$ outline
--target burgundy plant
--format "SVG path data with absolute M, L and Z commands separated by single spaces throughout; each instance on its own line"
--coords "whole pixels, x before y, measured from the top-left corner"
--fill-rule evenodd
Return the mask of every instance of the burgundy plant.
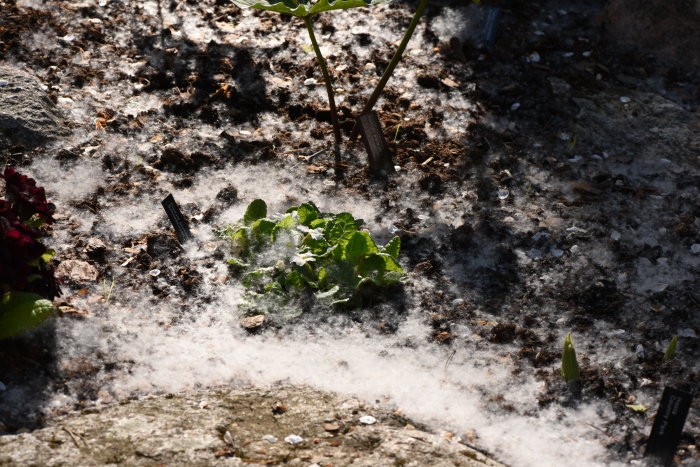
M 39 240 L 47 234 L 39 227 L 44 224 L 52 223 L 55 206 L 46 200 L 44 189 L 36 186 L 35 180 L 17 172 L 12 168 L 6 168 L 1 177 L 6 181 L 6 200 L 0 200 L 0 293 L 10 290 L 36 293 L 51 300 L 60 293 L 53 269 L 46 264 L 41 257 L 49 251 Z

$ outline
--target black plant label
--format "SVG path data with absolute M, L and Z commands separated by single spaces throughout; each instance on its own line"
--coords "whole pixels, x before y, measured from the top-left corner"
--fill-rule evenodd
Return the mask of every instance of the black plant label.
M 187 221 L 182 214 L 172 194 L 169 194 L 161 203 L 170 221 L 174 228 L 179 241 L 183 244 L 193 239 L 193 236 L 191 232 Z
M 483 42 L 485 46 L 491 48 L 494 44 L 502 11 L 500 7 L 492 6 L 488 6 L 486 9 L 483 34 Z
M 669 466 L 673 463 L 673 458 L 682 433 L 683 428 L 692 400 L 692 394 L 670 387 L 666 387 L 663 393 L 660 405 L 646 447 L 645 456 L 655 458 L 660 465 Z
M 372 111 L 361 114 L 357 118 L 357 122 L 368 157 L 370 169 L 374 175 L 382 177 L 394 172 L 394 168 L 392 158 L 387 145 L 376 111 Z

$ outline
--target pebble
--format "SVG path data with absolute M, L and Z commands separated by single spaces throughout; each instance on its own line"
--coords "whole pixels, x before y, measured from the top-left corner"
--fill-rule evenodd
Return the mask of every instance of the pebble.
M 564 251 L 560 249 L 552 249 L 551 252 L 553 256 L 558 257 L 562 257 L 564 253 Z
M 340 430 L 340 426 L 336 424 L 332 423 L 327 423 L 325 424 L 324 425 L 324 430 L 330 432 L 335 432 Z
M 620 233 L 616 231 L 612 231 L 610 236 L 612 240 L 617 241 L 621 238 L 621 234 Z
M 150 276 L 155 277 L 159 276 L 161 272 L 159 269 L 153 269 L 148 272 L 148 273 Z
M 690 249 L 693 254 L 700 254 L 700 244 L 694 243 L 696 244 L 691 245 Z
M 533 63 L 538 63 L 541 59 L 541 57 L 539 53 L 537 52 L 532 52 L 526 59 L 526 61 Z
M 274 436 L 270 434 L 265 434 L 267 435 L 262 436 L 262 440 L 266 441 L 270 443 L 274 443 L 278 441 L 278 439 Z
M 497 195 L 500 200 L 504 200 L 508 198 L 509 196 L 509 190 L 505 189 L 504 189 L 497 191 Z
M 301 436 L 293 434 L 284 438 L 284 441 L 288 443 L 288 444 L 295 445 L 302 443 L 304 440 Z
M 230 431 L 226 431 L 223 438 L 226 443 L 230 445 L 234 445 L 234 441 Z
M 685 328 L 678 331 L 678 335 L 682 337 L 694 338 L 698 337 L 694 330 L 689 328 Z
M 5 87 L 9 85 L 10 83 L 9 81 L 4 79 L 0 79 L 0 87 Z
M 7 389 L 6 385 L 2 382 L 0 380 L 0 391 L 5 391 Z
M 362 423 L 367 425 L 371 425 L 377 422 L 377 420 L 375 417 L 368 415 L 367 415 L 360 417 L 359 420 Z
M 620 102 L 625 103 L 627 103 L 631 102 L 631 98 L 630 98 L 626 96 L 622 96 L 621 98 L 620 96 Z

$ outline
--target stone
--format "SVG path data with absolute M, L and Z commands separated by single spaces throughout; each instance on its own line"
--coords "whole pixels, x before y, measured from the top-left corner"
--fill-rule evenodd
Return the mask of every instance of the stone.
M 650 0 L 643 2 L 632 0 L 609 0 L 606 4 L 600 16 L 608 41 L 615 46 L 634 50 L 641 59 L 652 53 L 661 63 L 697 73 L 700 63 L 700 24 L 700 0 Z
M 45 86 L 34 76 L 18 68 L 6 65 L 0 65 L 0 148 L 20 144 L 30 147 L 39 146 L 57 138 L 66 136 L 70 134 L 64 118 L 44 90 Z
M 255 315 L 257 316 L 248 317 L 241 319 L 241 326 L 245 329 L 250 332 L 255 332 L 261 329 L 265 322 L 265 315 Z
M 335 466 L 453 465 L 488 467 L 501 467 L 499 463 L 470 447 L 455 440 L 414 428 L 407 429 L 407 419 L 396 415 L 390 410 L 374 406 L 368 407 L 379 421 L 372 425 L 359 425 L 351 410 L 342 408 L 344 399 L 337 395 L 306 387 L 290 386 L 275 386 L 256 388 L 237 388 L 223 387 L 175 394 L 153 395 L 140 400 L 125 400 L 113 405 L 104 406 L 49 419 L 45 427 L 27 433 L 0 435 L 0 465 L 39 465 L 48 466 L 71 465 L 189 465 L 236 466 L 280 463 L 281 458 L 290 465 L 331 464 Z M 271 415 L 269 408 L 284 390 L 289 400 L 294 400 L 294 408 L 282 418 Z M 338 422 L 355 428 L 345 433 L 330 433 L 324 429 L 324 421 L 330 412 L 338 418 Z M 207 410 L 198 409 L 201 399 L 210 402 Z M 246 440 L 232 447 L 231 441 Z
M 67 279 L 76 282 L 93 282 L 97 280 L 98 272 L 96 268 L 86 261 L 76 260 L 65 260 L 59 264 L 56 270 L 56 276 L 60 278 Z
M 104 259 L 107 248 L 104 242 L 97 238 L 94 237 L 89 239 L 85 248 L 84 247 L 84 251 L 90 259 L 100 260 Z

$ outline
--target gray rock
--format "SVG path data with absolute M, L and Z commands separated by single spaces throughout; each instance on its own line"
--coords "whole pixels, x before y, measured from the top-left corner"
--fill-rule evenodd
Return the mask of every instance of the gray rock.
M 502 465 L 466 445 L 416 428 L 408 420 L 385 409 L 370 407 L 378 422 L 372 425 L 360 424 L 355 410 L 343 409 L 344 397 L 304 387 L 284 387 L 237 389 L 223 388 L 169 395 L 150 396 L 138 401 L 126 401 L 108 407 L 85 410 L 81 413 L 50 419 L 47 427 L 31 432 L 0 437 L 0 465 L 89 466 L 110 464 L 125 465 L 238 465 L 267 464 L 357 466 L 498 466 Z M 290 409 L 282 414 L 274 414 L 271 407 L 280 399 Z M 282 442 L 292 434 L 303 439 L 296 444 Z M 331 421 L 340 428 L 330 433 L 324 428 Z M 202 408 L 203 399 L 208 403 Z
M 39 146 L 53 139 L 71 134 L 64 119 L 43 89 L 42 85 L 37 78 L 17 68 L 5 65 L 0 65 L 0 147 L 18 143 L 31 147 Z

